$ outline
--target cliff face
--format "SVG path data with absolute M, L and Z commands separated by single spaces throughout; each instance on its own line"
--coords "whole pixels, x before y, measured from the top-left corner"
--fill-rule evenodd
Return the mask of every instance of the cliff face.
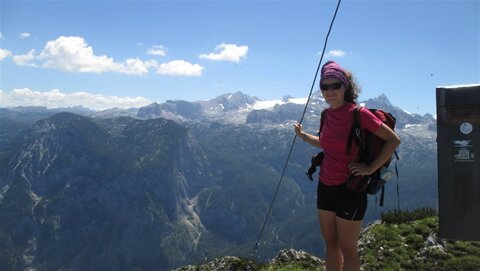
M 252 134 L 250 130 L 228 126 L 214 134 L 206 126 L 189 128 L 162 118 L 143 120 L 122 117 L 114 119 L 95 119 L 70 113 L 60 113 L 35 123 L 13 136 L 5 133 L 5 145 L 0 145 L 0 265 L 8 270 L 36 269 L 41 270 L 164 270 L 220 255 L 244 255 L 249 252 L 270 199 L 278 174 L 265 159 L 252 159 L 239 151 L 228 153 L 237 146 L 259 149 L 250 143 L 266 137 L 261 134 Z M 278 194 L 282 198 L 271 218 L 275 223 L 267 228 L 261 253 L 274 254 L 278 249 L 299 239 L 277 239 L 279 229 L 285 231 L 290 223 L 278 218 L 294 218 L 305 205 L 305 200 L 297 184 L 290 177 L 284 181 L 288 188 Z M 195 135 L 192 130 L 205 136 Z
M 165 119 L 142 121 L 130 119 L 119 119 L 107 124 L 96 123 L 92 119 L 69 113 L 63 113 L 40 121 L 24 134 L 21 142 L 8 161 L 5 172 L 0 179 L 0 244 L 3 248 L 2 265 L 9 270 L 18 270 L 29 267 L 45 270 L 129 270 L 139 266 L 146 269 L 177 265 L 194 252 L 201 236 L 206 231 L 194 207 L 194 197 L 202 187 L 210 187 L 209 163 L 198 144 L 185 128 Z

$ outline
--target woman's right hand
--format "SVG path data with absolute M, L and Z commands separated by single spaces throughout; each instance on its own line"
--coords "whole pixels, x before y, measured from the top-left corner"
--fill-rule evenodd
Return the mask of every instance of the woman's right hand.
M 303 137 L 304 134 L 303 129 L 303 125 L 299 123 L 296 123 L 295 125 L 294 123 L 295 131 L 298 137 Z
M 295 123 L 294 126 L 296 135 L 305 142 L 306 142 L 312 145 L 313 146 L 321 148 L 319 137 L 306 133 L 303 129 L 303 125 L 299 123 Z
M 303 131 L 303 125 L 299 123 L 295 123 L 297 124 L 294 124 L 295 130 L 297 137 L 301 138 L 304 141 L 306 141 L 307 133 Z

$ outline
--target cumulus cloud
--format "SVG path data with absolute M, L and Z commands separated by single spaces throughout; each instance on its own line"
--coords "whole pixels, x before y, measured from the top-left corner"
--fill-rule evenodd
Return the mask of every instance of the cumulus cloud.
M 112 58 L 105 55 L 95 55 L 92 47 L 87 44 L 83 38 L 70 36 L 70 37 L 61 36 L 55 40 L 48 41 L 41 52 L 36 55 L 34 49 L 30 50 L 27 54 L 13 56 L 12 52 L 8 50 L 0 48 L 0 61 L 12 55 L 15 65 L 56 69 L 68 72 L 97 73 L 113 72 L 131 75 L 144 75 L 153 70 L 162 75 L 177 76 L 200 76 L 204 68 L 197 64 L 192 64 L 183 60 L 174 60 L 170 62 L 160 64 L 155 60 L 150 60 L 144 61 L 138 58 L 129 58 L 121 62 L 117 62 Z M 167 49 L 161 45 L 154 45 L 147 51 L 151 55 L 165 56 Z
M 112 71 L 126 74 L 137 75 L 141 75 L 146 74 L 148 73 L 150 68 L 156 66 L 156 62 L 154 61 L 143 61 L 137 58 L 133 59 L 134 58 L 129 58 L 124 62 L 116 67 Z
M 50 68 L 59 69 L 63 71 L 74 72 L 91 72 L 95 73 L 112 72 L 140 75 L 148 72 L 148 69 L 143 62 L 137 59 L 129 59 L 123 63 L 119 62 L 115 62 L 112 58 L 102 55 L 98 56 L 94 54 L 93 49 L 80 37 L 68 37 L 62 36 L 54 40 L 48 42 L 38 57 L 39 60 L 43 61 L 43 67 Z
M 31 34 L 27 32 L 24 32 L 20 34 L 19 37 L 21 39 L 26 39 L 30 37 L 31 35 Z
M 215 47 L 215 53 L 203 54 L 202 54 L 198 57 L 205 59 L 220 61 L 226 61 L 239 62 L 244 58 L 245 58 L 248 52 L 248 46 L 238 46 L 234 44 L 227 44 L 223 43 Z
M 102 110 L 116 107 L 125 109 L 135 107 L 141 107 L 152 103 L 153 102 L 141 96 L 133 97 L 122 97 L 88 93 L 86 92 L 81 92 L 65 93 L 57 89 L 43 92 L 32 90 L 28 88 L 22 88 L 20 89 L 13 89 L 11 92 L 7 93 L 0 90 L 0 107 L 31 106 L 43 106 L 50 108 L 81 106 L 96 110 Z
M 154 60 L 144 61 L 137 58 L 129 58 L 122 62 L 115 62 L 112 58 L 105 55 L 95 55 L 92 47 L 87 44 L 83 38 L 79 37 L 66 37 L 62 36 L 54 40 L 48 42 L 40 54 L 37 58 L 43 63 L 41 67 L 57 69 L 69 72 L 90 72 L 95 73 L 114 72 L 132 75 L 143 75 L 148 73 L 150 68 L 154 68 L 158 65 Z
M 199 76 L 202 74 L 202 70 L 205 69 L 200 65 L 196 64 L 192 64 L 183 60 L 175 60 L 170 62 L 161 64 L 157 66 L 157 73 L 159 74 L 177 76 Z
M 55 40 L 48 41 L 40 54 L 35 55 L 35 50 L 31 50 L 28 54 L 14 56 L 14 63 L 20 66 L 25 66 L 49 68 L 69 72 L 98 73 L 113 72 L 131 75 L 142 75 L 147 74 L 152 70 L 156 70 L 158 74 L 176 76 L 198 76 L 202 74 L 203 67 L 197 64 L 192 64 L 183 60 L 175 60 L 164 64 L 160 64 L 155 60 L 150 60 L 144 61 L 137 58 L 129 58 L 121 62 L 117 62 L 112 58 L 105 55 L 95 55 L 92 47 L 87 44 L 83 38 L 70 36 L 69 37 L 61 36 Z M 161 55 L 166 53 L 166 48 L 160 45 L 155 45 L 147 51 L 152 55 Z M 0 61 L 7 57 L 12 55 L 11 51 L 0 49 Z
M 162 56 L 166 56 L 167 48 L 161 45 L 153 45 L 152 47 L 147 50 L 147 52 L 149 55 Z
M 8 50 L 0 48 L 0 61 L 2 61 L 6 58 L 12 55 L 12 53 Z
M 36 67 L 36 64 L 34 63 L 35 57 L 35 51 L 33 48 L 32 50 L 27 53 L 28 54 L 21 55 L 17 55 L 13 56 L 13 59 L 14 63 L 20 66 L 27 66 Z
M 328 56 L 335 57 L 342 57 L 346 55 L 348 53 L 342 50 L 331 50 L 328 52 Z

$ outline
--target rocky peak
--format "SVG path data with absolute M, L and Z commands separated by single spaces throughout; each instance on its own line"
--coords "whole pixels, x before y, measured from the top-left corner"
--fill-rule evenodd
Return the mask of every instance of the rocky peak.
M 249 105 L 253 105 L 259 98 L 249 96 L 241 92 L 236 92 L 234 93 L 229 93 L 221 95 L 205 103 L 207 107 L 214 108 L 221 107 L 223 111 L 228 111 L 243 108 Z
M 377 102 L 385 104 L 390 106 L 392 105 L 386 95 L 382 93 L 382 94 L 372 100 L 378 101 Z

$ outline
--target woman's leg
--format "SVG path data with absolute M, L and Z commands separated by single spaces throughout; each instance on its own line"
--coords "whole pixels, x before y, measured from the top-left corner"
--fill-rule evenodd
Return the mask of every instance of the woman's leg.
M 328 211 L 319 209 L 318 212 L 321 230 L 323 237 L 325 241 L 326 251 L 325 255 L 326 267 L 326 271 L 342 271 L 342 261 L 343 263 L 342 254 L 340 248 L 337 230 L 337 220 L 336 213 L 332 211 Z
M 343 265 L 344 271 L 356 271 L 360 270 L 360 259 L 358 253 L 358 240 L 360 236 L 361 228 L 363 220 L 356 220 L 358 221 L 344 219 L 336 216 L 336 224 L 337 230 L 338 242 L 344 261 Z

